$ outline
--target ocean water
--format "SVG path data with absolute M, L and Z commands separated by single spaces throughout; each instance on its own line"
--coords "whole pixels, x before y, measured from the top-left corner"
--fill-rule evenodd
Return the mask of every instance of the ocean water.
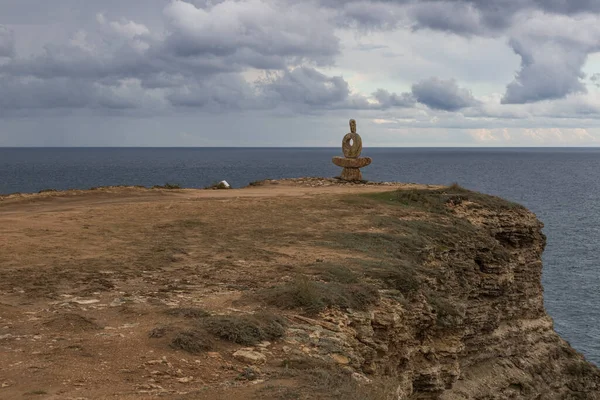
M 544 257 L 543 281 L 546 308 L 554 319 L 556 330 L 591 361 L 600 366 L 600 149 L 558 148 L 487 149 L 479 148 L 459 149 L 372 148 L 363 150 L 363 155 L 373 157 L 373 164 L 362 171 L 367 180 L 446 184 L 456 182 L 470 189 L 496 195 L 521 203 L 537 214 L 544 223 L 548 242 Z M 331 163 L 331 157 L 341 153 L 341 149 L 327 148 L 91 148 L 0 148 L 0 193 L 33 192 L 48 188 L 63 189 L 123 184 L 151 186 L 156 184 L 177 183 L 184 187 L 202 187 L 224 179 L 235 187 L 240 187 L 259 179 L 310 176 L 336 176 L 341 170 Z

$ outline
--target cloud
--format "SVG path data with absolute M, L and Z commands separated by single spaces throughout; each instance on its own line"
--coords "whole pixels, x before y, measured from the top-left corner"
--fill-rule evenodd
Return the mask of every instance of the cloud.
M 289 104 L 304 109 L 308 107 L 316 109 L 366 109 L 373 108 L 369 103 L 366 97 L 351 93 L 348 82 L 340 76 L 329 77 L 311 67 L 299 67 L 292 69 L 285 70 L 282 74 L 269 76 L 259 84 L 263 100 L 272 107 L 282 104 Z
M 408 8 L 408 14 L 413 21 L 413 29 L 429 29 L 468 35 L 472 34 L 483 33 L 489 28 L 482 19 L 482 13 L 472 4 L 461 2 L 457 4 L 450 2 L 425 2 L 413 4 Z
M 14 33 L 6 27 L 0 24 L 0 58 L 5 57 L 13 57 L 15 54 L 15 42 Z
M 595 86 L 600 87 L 600 73 L 594 73 L 594 74 L 590 76 L 590 80 Z
M 262 107 L 259 103 L 254 88 L 238 74 L 224 74 L 207 81 L 188 84 L 178 88 L 166 97 L 172 106 L 180 106 L 211 110 L 220 112 L 225 111 L 258 108 Z
M 517 27 L 511 33 L 510 45 L 521 58 L 521 68 L 518 72 L 514 81 L 509 84 L 502 102 L 508 104 L 514 103 L 518 104 L 527 103 L 550 99 L 557 99 L 573 93 L 585 93 L 586 89 L 581 80 L 584 76 L 582 69 L 590 53 L 600 51 L 600 17 L 596 15 L 585 15 L 576 19 L 558 15 L 547 15 L 538 13 L 531 17 L 523 17 Z
M 391 93 L 384 89 L 379 89 L 373 93 L 373 97 L 377 100 L 383 110 L 392 107 L 413 107 L 416 102 L 414 96 L 410 93 L 403 93 L 399 95 Z
M 481 129 L 468 129 L 467 132 L 475 141 L 480 143 L 493 142 L 506 142 L 503 144 L 508 144 L 512 138 L 507 128 L 499 129 L 487 129 L 483 128 Z
M 600 51 L 600 2 L 593 0 L 432 0 L 424 1 L 394 0 L 365 1 L 360 0 L 321 0 L 321 3 L 337 12 L 336 21 L 342 26 L 360 27 L 364 29 L 385 31 L 396 30 L 409 26 L 416 31 L 431 30 L 464 36 L 510 37 L 509 46 L 523 61 L 513 81 L 508 83 L 503 101 L 507 104 L 520 104 L 560 98 L 572 93 L 585 92 L 585 86 L 581 83 L 582 69 L 589 54 Z
M 432 109 L 448 111 L 456 111 L 461 109 L 479 104 L 469 90 L 458 86 L 455 80 L 444 80 L 434 77 L 418 82 L 412 86 L 412 93 L 416 100 Z
M 597 142 L 596 137 L 590 134 L 587 129 L 579 128 L 568 129 L 560 128 L 538 128 L 534 129 L 523 129 L 523 136 L 527 139 L 539 144 L 553 143 L 556 144 L 566 144 L 568 145 Z
M 176 0 L 167 5 L 164 11 L 168 33 L 164 49 L 177 57 L 227 57 L 232 62 L 257 68 L 281 69 L 290 64 L 297 64 L 303 62 L 314 62 L 320 65 L 332 64 L 335 55 L 339 52 L 339 42 L 332 27 L 318 10 L 301 4 L 286 7 L 278 3 L 264 0 L 250 0 L 240 1 L 226 0 L 206 9 L 198 8 L 187 2 Z
M 157 105 L 160 101 L 141 89 L 138 82 L 132 81 L 123 81 L 117 86 L 108 86 L 79 79 L 75 80 L 64 78 L 42 79 L 31 78 L 12 80 L 4 79 L 0 80 L 0 109 L 4 112 L 35 109 L 42 110 L 81 109 L 85 108 L 94 109 L 109 109 L 113 110 L 137 108 L 142 105 L 149 107 Z

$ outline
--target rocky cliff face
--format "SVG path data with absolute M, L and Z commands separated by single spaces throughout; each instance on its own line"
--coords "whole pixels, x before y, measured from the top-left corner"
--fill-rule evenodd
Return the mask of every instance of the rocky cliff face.
M 542 264 L 541 256 L 545 246 L 545 237 L 541 231 L 542 224 L 532 213 L 521 207 L 478 195 L 472 201 L 468 195 L 446 195 L 443 190 L 434 196 L 441 196 L 445 214 L 429 206 L 420 216 L 421 220 L 436 220 L 435 226 L 417 226 L 416 231 L 432 239 L 419 249 L 419 268 L 414 270 L 421 282 L 412 292 L 396 298 L 384 295 L 379 303 L 367 311 L 326 311 L 320 315 L 322 320 L 330 323 L 326 330 L 315 324 L 296 327 L 291 340 L 313 344 L 316 354 L 336 353 L 343 359 L 337 361 L 371 377 L 382 376 L 394 377 L 398 386 L 396 397 L 402 399 L 600 399 L 600 374 L 597 368 L 587 362 L 554 332 L 552 319 L 544 311 L 541 281 Z M 398 219 L 405 222 L 406 216 L 390 213 L 384 226 L 389 233 L 389 222 Z M 427 198 L 417 198 L 415 202 L 428 202 Z M 408 205 L 414 200 L 408 197 L 403 200 Z

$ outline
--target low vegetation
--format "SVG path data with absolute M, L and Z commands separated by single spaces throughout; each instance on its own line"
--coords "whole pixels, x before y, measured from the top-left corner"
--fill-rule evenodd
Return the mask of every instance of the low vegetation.
M 171 348 L 180 349 L 193 354 L 211 350 L 213 346 L 212 336 L 202 329 L 190 329 L 177 333 L 171 342 Z
M 190 319 L 195 319 L 204 318 L 210 316 L 210 313 L 202 309 L 198 308 L 172 308 L 165 311 L 168 315 L 187 318 Z
M 152 189 L 181 189 L 180 185 L 178 184 L 165 183 L 164 185 L 156 185 L 152 186 Z
M 347 283 L 313 281 L 306 277 L 299 277 L 284 285 L 264 290 L 260 296 L 268 303 L 286 309 L 300 309 L 309 314 L 316 314 L 328 307 L 338 307 L 344 309 L 366 310 L 370 306 L 376 303 L 379 299 L 379 295 L 377 289 L 371 285 L 363 283 Z
M 285 332 L 286 323 L 283 318 L 274 314 L 266 313 L 259 313 L 249 316 L 238 316 L 234 315 L 209 317 L 203 320 L 202 326 L 210 333 L 221 339 L 244 345 L 254 345 L 263 341 L 269 341 L 281 338 Z
M 447 187 L 439 189 L 402 189 L 392 192 L 388 192 L 362 195 L 365 197 L 393 204 L 397 204 L 434 213 L 445 213 L 451 210 L 451 206 L 469 202 L 470 206 L 501 210 L 523 208 L 523 206 L 498 197 L 468 190 L 455 183 Z

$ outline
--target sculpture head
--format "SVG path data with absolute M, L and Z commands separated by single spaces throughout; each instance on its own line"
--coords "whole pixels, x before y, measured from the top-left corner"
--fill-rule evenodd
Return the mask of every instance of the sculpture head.
M 350 119 L 350 121 L 349 121 L 351 133 L 356 133 L 357 131 L 356 125 L 356 121 L 354 119 Z

